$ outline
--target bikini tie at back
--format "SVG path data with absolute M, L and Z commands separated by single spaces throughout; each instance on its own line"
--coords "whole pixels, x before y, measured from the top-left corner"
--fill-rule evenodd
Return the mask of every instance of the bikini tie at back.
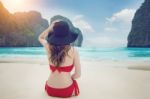
M 50 65 L 50 71 L 51 69 L 53 73 L 54 72 L 57 70 L 60 72 L 71 72 L 72 68 L 73 70 L 73 65 L 67 66 L 63 66 L 57 67 L 53 65 Z

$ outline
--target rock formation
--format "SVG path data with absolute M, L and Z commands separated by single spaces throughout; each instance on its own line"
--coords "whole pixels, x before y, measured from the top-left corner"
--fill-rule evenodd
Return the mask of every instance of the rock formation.
M 1 2 L 0 3 L 0 47 L 36 47 L 41 46 L 41 45 L 38 40 L 38 38 L 39 34 L 45 30 L 49 25 L 47 20 L 42 18 L 41 14 L 40 13 L 36 11 L 24 12 L 17 12 L 13 14 L 9 13 L 6 8 L 5 8 Z M 74 27 L 70 20 L 65 17 L 58 15 L 53 17 L 52 17 L 51 21 L 53 21 L 57 19 L 62 19 L 68 22 L 70 26 L 72 31 L 76 31 L 79 35 L 77 40 L 75 41 L 74 45 L 77 46 L 81 46 L 82 44 L 83 37 L 81 32 L 78 28 Z
M 150 0 L 145 0 L 145 1 L 142 5 L 136 12 L 134 17 L 132 21 L 132 27 L 130 32 L 128 36 L 128 45 L 126 46 L 131 47 L 150 47 Z
M 19 12 L 12 14 L 7 11 L 1 2 L 0 3 L 0 47 L 28 47 L 41 46 L 41 45 L 38 40 L 38 35 L 48 27 L 48 22 L 47 20 L 42 18 L 40 13 L 35 11 L 25 12 Z
M 82 32 L 81 32 L 79 28 L 74 27 L 71 21 L 67 18 L 60 15 L 57 15 L 51 18 L 51 22 L 55 21 L 56 20 L 62 20 L 66 21 L 69 25 L 71 30 L 72 31 L 76 33 L 78 33 L 78 37 L 76 41 L 74 43 L 75 46 L 77 46 L 81 47 L 82 46 L 83 38 Z
M 37 47 L 42 45 L 39 43 L 38 38 L 39 34 L 45 30 L 49 25 L 47 20 L 42 18 L 40 13 L 35 11 L 25 12 L 17 12 L 13 14 L 9 13 L 6 8 L 5 8 L 1 2 L 0 3 L 0 47 Z M 74 31 L 80 35 L 78 37 L 74 44 L 76 46 L 80 46 L 82 45 L 83 37 L 81 32 L 78 28 L 74 27 L 70 20 L 68 18 L 58 15 L 53 17 L 52 16 L 51 21 L 53 21 L 59 19 L 63 19 L 63 20 L 68 22 L 70 27 L 72 31 Z

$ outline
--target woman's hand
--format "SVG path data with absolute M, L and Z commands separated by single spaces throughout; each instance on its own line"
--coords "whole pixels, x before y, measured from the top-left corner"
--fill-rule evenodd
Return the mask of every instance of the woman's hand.
M 53 31 L 53 27 L 54 23 L 53 22 L 50 26 L 39 35 L 39 42 L 41 38 L 42 39 L 45 39 L 48 35 L 49 32 L 50 34 L 50 31 Z
M 47 34 L 51 32 L 49 31 L 53 31 L 53 24 L 51 24 L 48 28 L 41 33 L 38 38 L 39 41 L 44 47 L 46 43 L 47 45 L 47 42 L 46 37 L 49 35 Z
M 49 27 L 40 34 L 38 39 L 41 44 L 43 45 L 47 42 L 46 38 L 48 35 L 48 33 L 53 33 L 50 31 L 53 31 L 53 27 L 56 21 L 57 22 L 60 20 L 56 20 L 52 22 Z
M 47 29 L 48 32 L 53 31 L 54 22 L 53 21 Z

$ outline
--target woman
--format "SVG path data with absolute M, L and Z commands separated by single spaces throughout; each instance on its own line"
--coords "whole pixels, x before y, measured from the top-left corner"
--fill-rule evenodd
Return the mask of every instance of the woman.
M 39 37 L 39 41 L 45 48 L 47 52 L 50 69 L 52 71 L 45 85 L 45 90 L 49 96 L 60 97 L 68 97 L 75 96 L 79 95 L 79 90 L 78 85 L 75 79 L 79 78 L 81 75 L 81 71 L 79 55 L 77 50 L 73 47 L 70 44 L 74 42 L 76 39 L 78 35 L 76 33 L 72 33 L 69 28 L 69 26 L 67 22 L 58 20 L 60 21 L 55 21 L 50 25 L 48 29 L 47 29 L 42 33 L 41 33 Z M 75 67 L 75 71 L 72 76 L 71 73 L 70 73 L 73 68 L 74 67 Z

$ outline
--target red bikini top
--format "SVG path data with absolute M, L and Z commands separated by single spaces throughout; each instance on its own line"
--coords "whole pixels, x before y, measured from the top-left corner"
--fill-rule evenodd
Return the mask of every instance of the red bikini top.
M 71 71 L 73 68 L 73 64 L 69 66 L 62 66 L 64 67 L 60 66 L 62 67 L 57 67 L 53 65 L 50 65 L 50 68 L 52 71 L 53 72 L 57 70 L 60 72 L 71 72 Z

